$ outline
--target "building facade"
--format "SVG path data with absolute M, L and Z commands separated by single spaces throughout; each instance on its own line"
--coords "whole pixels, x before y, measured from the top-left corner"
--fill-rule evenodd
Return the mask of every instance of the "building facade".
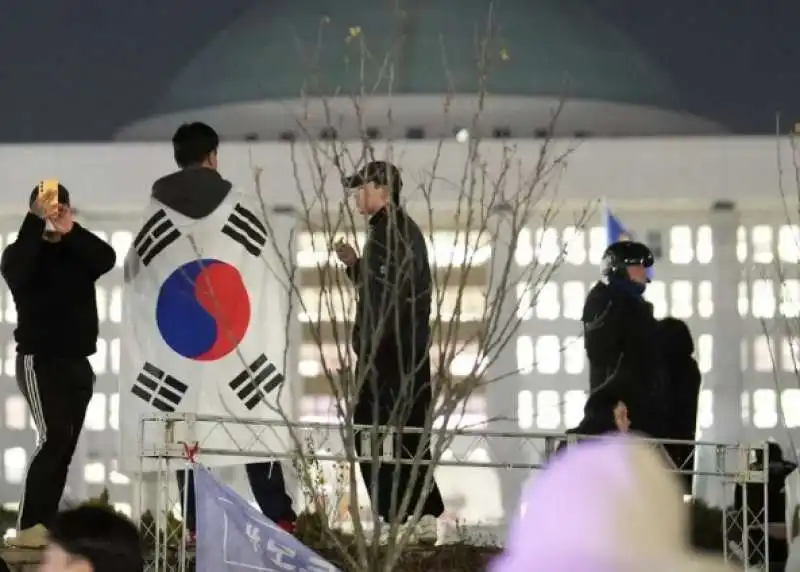
M 454 215 L 465 200 L 456 183 L 467 159 L 466 146 L 450 140 L 442 146 L 437 178 L 428 174 L 437 142 L 403 142 L 376 151 L 394 156 L 403 171 L 407 190 L 432 180 L 432 192 L 426 198 L 410 190 L 407 194 L 408 208 L 422 222 L 429 237 L 432 265 L 464 272 L 465 259 L 471 264 L 457 313 L 453 296 L 445 289 L 441 309 L 444 320 L 458 320 L 464 340 L 480 330 L 493 270 L 510 255 L 515 268 L 538 267 L 552 271 L 534 293 L 509 289 L 508 304 L 520 321 L 513 341 L 491 366 L 513 374 L 471 396 L 461 422 L 491 429 L 561 432 L 580 421 L 588 380 L 579 320 L 584 295 L 599 275 L 599 261 L 606 242 L 598 198 L 656 252 L 656 273 L 646 293 L 658 316 L 671 315 L 688 321 L 696 340 L 696 356 L 704 376 L 697 435 L 708 440 L 757 442 L 771 437 L 787 445 L 800 422 L 800 382 L 796 370 L 800 338 L 800 285 L 796 185 L 788 172 L 778 175 L 776 159 L 791 165 L 791 144 L 767 138 L 591 140 L 576 147 L 555 187 L 522 227 L 513 253 L 496 240 L 474 239 Z M 92 360 L 98 379 L 70 479 L 71 494 L 78 497 L 98 494 L 106 486 L 122 508 L 129 508 L 133 498 L 131 477 L 117 471 L 119 411 L 118 376 L 124 344 L 120 337 L 123 297 L 121 265 L 152 181 L 170 169 L 171 151 L 167 145 L 121 143 L 97 146 L 7 147 L 0 150 L 0 166 L 8 183 L 0 193 L 2 245 L 14 240 L 30 188 L 42 177 L 57 177 L 70 189 L 83 223 L 112 244 L 118 254 L 118 266 L 97 284 L 102 336 Z M 347 303 L 335 308 L 320 303 L 320 269 L 330 262 L 329 237 L 298 228 L 297 261 L 303 306 L 296 314 L 301 325 L 295 369 L 305 388 L 299 415 L 307 420 L 336 420 L 321 360 L 329 366 L 338 359 L 335 336 L 314 341 L 311 324 L 347 323 Z M 339 204 L 343 197 L 333 165 L 326 183 L 314 182 L 311 166 L 292 170 L 290 144 L 282 143 L 222 146 L 222 173 L 238 185 L 252 185 L 254 168 L 262 169 L 263 196 L 273 208 L 301 208 L 304 196 Z M 13 380 L 15 312 L 6 287 L 0 292 L 3 343 L 0 499 L 8 505 L 16 501 L 35 437 L 30 417 Z M 501 520 L 516 492 L 513 478 L 503 469 L 445 467 L 439 473 L 446 501 L 466 520 Z M 515 143 L 521 167 L 508 175 L 507 189 L 521 189 L 521 172 L 534 165 L 542 142 L 526 141 Z M 466 459 L 488 459 L 494 454 L 486 444 L 460 437 L 446 455 Z M 482 358 L 468 346 L 449 368 L 454 379 L 465 374 Z M 486 142 L 484 151 L 489 171 L 498 169 L 502 142 Z M 541 452 L 527 451 L 519 454 L 528 460 Z M 486 421 L 503 417 L 505 425 Z

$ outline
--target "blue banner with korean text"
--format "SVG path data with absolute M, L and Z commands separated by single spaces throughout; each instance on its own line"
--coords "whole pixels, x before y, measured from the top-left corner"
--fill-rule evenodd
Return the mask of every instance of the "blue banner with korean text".
M 215 476 L 204 467 L 196 466 L 194 472 L 197 524 L 196 572 L 341 572 L 264 516 L 233 490 L 218 481 Z

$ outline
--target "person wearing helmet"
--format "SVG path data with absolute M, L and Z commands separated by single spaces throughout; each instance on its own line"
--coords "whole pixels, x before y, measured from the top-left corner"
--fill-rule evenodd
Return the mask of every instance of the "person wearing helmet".
M 660 436 L 661 415 L 659 408 L 658 388 L 663 384 L 664 373 L 657 338 L 657 326 L 652 307 L 643 297 L 648 281 L 648 270 L 654 263 L 653 253 L 644 244 L 631 241 L 620 241 L 609 245 L 602 258 L 603 278 L 588 293 L 583 310 L 584 342 L 590 368 L 590 392 L 582 423 L 570 432 L 593 435 L 618 430 L 623 431 L 632 430 L 656 437 Z

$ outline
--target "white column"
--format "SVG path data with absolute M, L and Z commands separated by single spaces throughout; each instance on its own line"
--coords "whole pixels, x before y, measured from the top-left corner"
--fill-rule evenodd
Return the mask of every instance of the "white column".
M 740 266 L 737 256 L 737 230 L 740 221 L 739 214 L 732 203 L 718 203 L 712 209 L 709 221 L 712 230 L 713 250 L 712 266 L 714 311 L 710 331 L 713 337 L 712 370 L 703 376 L 703 389 L 712 391 L 713 417 L 713 426 L 703 431 L 702 440 L 726 443 L 737 443 L 744 439 L 741 405 L 741 397 L 744 387 L 740 351 L 743 328 L 738 309 L 738 284 L 740 280 Z M 698 479 L 696 493 L 712 502 L 721 501 L 718 479 Z M 715 460 L 712 450 L 702 450 L 698 457 L 698 467 L 713 470 Z
M 491 420 L 486 428 L 490 431 L 519 432 L 518 411 L 518 396 L 523 387 L 522 378 L 519 374 L 516 346 L 517 332 L 506 343 L 489 357 L 490 361 L 486 373 L 487 379 L 500 379 L 486 387 L 487 418 Z M 515 324 L 518 320 L 516 315 L 518 305 L 514 275 L 518 274 L 511 245 L 513 228 L 511 216 L 501 212 L 494 216 L 492 257 L 491 261 L 489 301 L 497 300 L 498 306 L 491 312 L 501 331 L 506 324 Z M 498 468 L 497 472 L 506 524 L 510 522 L 517 509 L 522 486 L 529 475 L 527 471 Z M 497 463 L 528 462 L 524 452 L 525 448 L 518 439 L 506 438 L 491 438 L 487 440 L 491 460 Z M 504 281 L 503 274 L 509 267 L 512 275 Z

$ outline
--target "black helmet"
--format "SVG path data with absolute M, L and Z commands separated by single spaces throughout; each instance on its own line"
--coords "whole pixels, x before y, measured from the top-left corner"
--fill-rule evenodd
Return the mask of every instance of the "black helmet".
M 609 278 L 616 276 L 627 276 L 627 267 L 639 265 L 649 268 L 654 264 L 654 258 L 652 252 L 647 246 L 641 243 L 625 240 L 616 242 L 608 246 L 603 255 L 602 260 L 602 274 Z

